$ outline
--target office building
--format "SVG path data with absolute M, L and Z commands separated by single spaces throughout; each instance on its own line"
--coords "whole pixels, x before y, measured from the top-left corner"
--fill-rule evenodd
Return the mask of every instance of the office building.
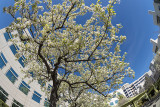
M 140 93 L 141 93 L 141 92 L 144 88 L 145 81 L 145 77 L 146 77 L 150 78 L 151 74 L 150 72 L 151 71 L 147 72 L 144 74 L 139 78 L 132 83 L 131 84 L 127 83 L 122 86 L 122 89 L 124 93 L 127 98 L 136 96 L 137 95 Z
M 41 91 L 40 85 L 42 85 L 40 81 L 36 81 L 29 84 L 28 85 L 29 78 L 27 79 L 25 79 L 21 78 L 25 75 L 21 72 L 21 69 L 25 69 L 25 65 L 24 62 L 25 56 L 21 56 L 17 61 L 15 55 L 19 49 L 17 46 L 12 43 L 9 39 L 11 39 L 13 34 L 17 33 L 16 31 L 9 33 L 6 32 L 5 28 L 0 30 L 0 99 L 6 103 L 9 106 L 23 107 L 45 107 L 43 106 L 47 107 L 49 106 L 49 102 L 48 102 L 44 92 Z M 28 32 L 27 32 L 28 34 L 30 33 Z
M 149 14 L 153 15 L 153 20 L 155 25 L 160 26 L 160 0 L 154 0 L 153 4 L 154 6 L 154 10 L 156 11 L 149 11 Z

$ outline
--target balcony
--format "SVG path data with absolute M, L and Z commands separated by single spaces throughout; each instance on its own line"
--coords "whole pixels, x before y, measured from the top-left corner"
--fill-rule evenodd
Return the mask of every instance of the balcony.
M 160 0 L 154 0 L 154 3 L 160 3 Z

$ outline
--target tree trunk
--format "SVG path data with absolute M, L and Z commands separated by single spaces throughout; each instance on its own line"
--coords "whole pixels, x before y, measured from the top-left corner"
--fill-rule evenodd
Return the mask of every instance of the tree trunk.
M 50 107 L 56 107 L 57 104 L 56 104 L 59 99 L 58 92 L 59 80 L 58 82 L 57 76 L 57 72 L 58 71 L 52 73 L 53 86 L 52 89 L 50 96 Z
M 58 97 L 56 89 L 53 87 L 50 95 L 50 107 L 56 107 L 56 104 L 58 100 Z

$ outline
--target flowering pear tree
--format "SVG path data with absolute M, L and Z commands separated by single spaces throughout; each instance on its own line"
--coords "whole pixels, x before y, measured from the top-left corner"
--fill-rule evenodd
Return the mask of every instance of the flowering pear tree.
M 23 72 L 25 73 L 28 78 L 32 76 L 32 80 L 41 80 L 43 85 L 42 86 L 42 90 L 48 93 L 50 105 L 50 107 L 54 107 L 65 104 L 64 102 L 68 102 L 67 106 L 78 107 L 80 106 L 85 107 L 92 106 L 96 107 L 98 106 L 102 107 L 108 105 L 107 100 L 110 92 L 120 87 L 118 86 L 123 83 L 123 78 L 129 76 L 129 77 L 134 76 L 134 72 L 125 61 L 125 57 L 126 53 L 121 53 L 120 46 L 126 38 L 126 36 L 118 35 L 119 30 L 122 26 L 120 24 L 112 25 L 111 20 L 116 14 L 113 9 L 113 5 L 116 4 L 117 0 L 109 0 L 107 5 L 103 7 L 101 1 L 99 0 L 94 4 L 93 3 L 89 6 L 85 5 L 85 0 L 64 0 L 58 4 L 54 4 L 54 0 L 15 0 L 14 6 L 5 7 L 4 11 L 12 16 L 15 19 L 7 29 L 8 32 L 11 32 L 15 30 L 20 33 L 14 35 L 13 43 L 15 43 L 21 48 L 18 52 L 17 57 L 23 55 L 25 56 L 26 68 Z M 84 18 L 83 14 L 84 15 L 89 13 L 93 14 L 87 16 L 88 18 L 83 25 L 76 22 L 79 18 Z M 53 86 L 49 92 L 47 89 L 47 85 L 50 81 Z M 26 33 L 29 30 L 30 35 Z M 34 76 L 30 74 L 31 71 L 34 75 Z

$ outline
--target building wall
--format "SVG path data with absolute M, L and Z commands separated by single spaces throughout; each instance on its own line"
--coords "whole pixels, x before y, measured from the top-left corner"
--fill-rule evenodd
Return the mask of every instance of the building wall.
M 146 73 L 132 83 L 131 84 L 127 83 L 122 86 L 122 89 L 124 93 L 127 98 L 136 96 L 138 93 L 139 95 L 141 88 L 142 90 L 145 82 L 145 77 L 149 77 L 150 79 L 150 76 L 148 74 L 148 72 Z
M 26 107 L 42 107 L 44 106 L 45 98 L 46 98 L 44 93 L 39 89 L 41 89 L 39 84 L 37 83 L 39 82 L 34 82 L 30 84 L 29 83 L 30 89 L 28 95 L 26 95 L 21 91 L 19 89 L 20 84 L 21 86 L 22 81 L 26 82 L 27 84 L 30 79 L 25 79 L 21 78 L 25 75 L 21 72 L 21 69 L 26 69 L 21 66 L 21 65 L 16 59 L 16 58 L 12 52 L 10 48 L 10 46 L 13 44 L 9 41 L 7 42 L 4 36 L 5 30 L 6 29 L 1 29 L 0 32 L 0 53 L 4 53 L 3 54 L 7 61 L 6 65 L 1 69 L 0 67 L 0 85 L 8 94 L 8 100 L 6 101 L 6 105 L 7 103 L 10 107 L 12 104 L 14 99 Z M 6 75 L 8 71 L 11 67 L 15 70 L 14 71 L 18 74 L 18 76 L 15 82 L 13 83 L 8 79 Z M 32 99 L 34 91 L 38 92 L 41 96 L 40 104 Z M 16 31 L 14 32 L 12 32 L 12 34 L 17 33 Z
M 153 15 L 153 20 L 154 24 L 160 26 L 160 3 L 159 2 L 155 2 L 153 3 L 155 11 L 149 11 L 149 14 Z

